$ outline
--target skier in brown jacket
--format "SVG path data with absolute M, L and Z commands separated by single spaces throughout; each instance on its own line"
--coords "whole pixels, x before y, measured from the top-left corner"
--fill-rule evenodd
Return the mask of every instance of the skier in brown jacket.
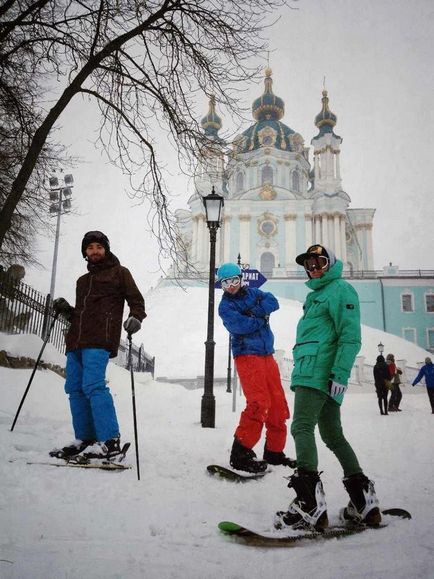
M 109 358 L 116 357 L 120 341 L 124 303 L 125 299 L 130 309 L 129 317 L 124 323 L 125 330 L 131 335 L 141 329 L 141 322 L 146 316 L 143 297 L 136 285 L 129 270 L 121 265 L 117 257 L 111 253 L 108 239 L 101 231 L 92 231 L 85 234 L 82 243 L 82 255 L 87 261 L 88 273 L 78 279 L 76 289 L 76 303 L 74 308 L 63 298 L 56 299 L 53 303 L 54 310 L 62 315 L 72 323 L 66 337 L 66 353 L 67 357 L 65 391 L 69 396 L 75 439 L 72 443 L 60 449 L 53 450 L 50 454 L 60 458 L 68 458 L 81 453 L 87 458 L 112 458 L 121 452 L 119 427 L 112 396 L 106 384 L 105 373 Z

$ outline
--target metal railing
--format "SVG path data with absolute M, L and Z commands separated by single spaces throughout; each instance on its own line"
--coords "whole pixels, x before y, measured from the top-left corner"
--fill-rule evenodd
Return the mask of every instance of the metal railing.
M 3 270 L 0 265 L 0 332 L 12 334 L 34 334 L 44 339 L 54 317 L 54 311 L 51 305 L 50 294 L 44 295 Z M 138 372 L 151 372 L 154 377 L 155 359 L 143 350 L 143 344 L 139 347 L 132 343 L 132 354 L 134 370 Z M 65 353 L 65 337 L 70 325 L 68 321 L 61 316 L 58 316 L 51 332 L 49 342 L 61 353 Z M 128 363 L 128 347 L 125 341 L 121 340 L 118 357 L 114 361 L 119 365 L 127 367 Z M 122 358 L 126 349 L 126 361 Z

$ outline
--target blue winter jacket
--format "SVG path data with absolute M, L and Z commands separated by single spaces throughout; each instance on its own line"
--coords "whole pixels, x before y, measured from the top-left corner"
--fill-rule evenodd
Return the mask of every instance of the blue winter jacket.
M 415 379 L 412 384 L 414 387 L 424 376 L 427 388 L 434 388 L 434 364 L 430 363 L 421 367 L 420 371 Z
M 274 337 L 268 322 L 268 316 L 279 308 L 279 303 L 273 294 L 254 288 L 243 287 L 234 295 L 224 292 L 218 311 L 225 327 L 231 334 L 232 353 L 234 357 L 242 355 L 257 355 L 262 356 L 274 354 Z

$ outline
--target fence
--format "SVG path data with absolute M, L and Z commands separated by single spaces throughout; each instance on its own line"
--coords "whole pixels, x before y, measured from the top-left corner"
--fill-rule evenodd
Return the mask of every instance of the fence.
M 14 334 L 31 333 L 45 339 L 47 331 L 54 318 L 54 312 L 51 306 L 50 295 L 42 294 L 23 282 L 19 278 L 3 270 L 0 265 L 0 331 Z M 155 359 L 145 352 L 142 344 L 139 348 L 133 343 L 132 348 L 132 354 L 134 370 L 138 372 L 151 372 L 154 377 Z M 69 322 L 59 315 L 51 332 L 49 341 L 58 351 L 65 353 L 65 336 L 69 328 Z M 121 339 L 118 357 L 114 361 L 119 365 L 128 367 L 128 345 Z

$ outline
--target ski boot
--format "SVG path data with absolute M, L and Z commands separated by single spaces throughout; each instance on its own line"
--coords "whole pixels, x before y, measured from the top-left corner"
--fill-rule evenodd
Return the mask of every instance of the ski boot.
M 120 443 L 120 436 L 119 436 L 103 442 L 95 442 L 92 446 L 88 447 L 76 458 L 80 459 L 83 458 L 84 460 L 97 459 L 105 461 L 110 461 L 114 458 L 122 454 L 122 449 Z
M 89 440 L 82 440 L 76 439 L 70 444 L 62 448 L 58 449 L 54 449 L 48 453 L 52 457 L 66 460 L 81 453 L 83 451 L 88 447 L 93 445 L 95 441 Z
M 362 524 L 370 526 L 374 526 L 380 524 L 381 520 L 381 513 L 379 507 L 379 502 L 375 492 L 373 480 L 372 482 L 362 473 L 358 473 L 343 479 L 343 483 L 350 497 L 350 501 L 347 506 L 341 512 L 341 519 L 347 522 L 352 522 L 358 524 Z
M 267 462 L 259 460 L 253 450 L 245 447 L 235 437 L 230 456 L 230 464 L 234 469 L 254 473 L 264 472 L 267 468 Z
M 279 452 L 275 452 L 267 449 L 266 445 L 264 448 L 263 459 L 266 462 L 271 465 L 279 465 L 288 466 L 291 468 L 296 468 L 296 460 L 291 458 L 287 457 L 283 451 Z
M 323 531 L 328 525 L 327 508 L 322 484 L 318 472 L 308 471 L 301 469 L 297 469 L 294 474 L 290 477 L 288 487 L 294 489 L 296 493 L 296 497 L 289 506 L 288 512 L 280 511 L 276 513 L 275 524 L 275 528 L 279 529 L 290 527 L 295 530 L 303 529 L 301 530 Z

